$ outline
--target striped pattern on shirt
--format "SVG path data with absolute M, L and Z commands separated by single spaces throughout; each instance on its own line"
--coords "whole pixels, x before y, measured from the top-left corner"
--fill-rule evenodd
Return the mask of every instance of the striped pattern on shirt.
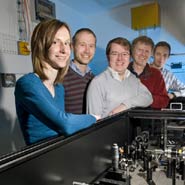
M 178 97 L 183 96 L 184 98 L 185 94 L 185 84 L 180 81 L 172 72 L 167 69 L 163 68 L 161 71 L 165 82 L 166 88 L 168 92 L 173 92 L 177 98 Z
M 82 76 L 77 73 L 70 67 L 64 79 L 63 83 L 65 90 L 65 111 L 68 112 L 78 114 L 86 113 L 86 94 L 87 88 L 90 82 L 94 76 L 91 72 L 86 73 L 85 76 Z

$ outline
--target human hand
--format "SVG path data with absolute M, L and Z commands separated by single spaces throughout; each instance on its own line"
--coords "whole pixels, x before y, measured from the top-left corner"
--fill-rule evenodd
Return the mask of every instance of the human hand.
M 172 93 L 168 93 L 169 100 L 170 99 L 176 98 L 174 97 L 176 96 Z
M 92 117 L 93 115 L 96 119 L 97 122 L 100 118 L 101 120 L 101 116 L 99 115 L 92 114 Z
M 109 116 L 110 116 L 123 111 L 127 109 L 126 105 L 122 104 L 120 104 L 120 105 L 112 110 L 109 114 Z

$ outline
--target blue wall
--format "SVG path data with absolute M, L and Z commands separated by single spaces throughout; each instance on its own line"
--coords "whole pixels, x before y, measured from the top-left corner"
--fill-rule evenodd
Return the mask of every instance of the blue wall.
M 95 33 L 97 37 L 97 47 L 95 56 L 90 65 L 94 73 L 98 74 L 104 70 L 107 66 L 107 62 L 105 54 L 105 49 L 108 42 L 112 38 L 120 36 L 125 37 L 130 41 L 131 41 L 136 37 L 142 34 L 145 34 L 153 39 L 155 43 L 162 40 L 166 41 L 170 43 L 172 48 L 172 53 L 184 53 L 185 49 L 185 45 L 180 42 L 170 33 L 163 27 L 163 23 L 160 28 L 153 28 L 138 32 L 131 29 L 131 20 L 130 9 L 129 5 L 127 6 L 123 6 L 117 7 L 107 12 L 98 12 L 94 14 L 83 14 L 83 9 L 80 13 L 78 6 L 78 11 L 75 10 L 58 0 L 52 0 L 56 5 L 56 12 L 57 18 L 67 22 L 71 26 L 72 35 L 78 29 L 82 27 L 88 27 L 92 29 Z M 165 67 L 169 69 L 175 73 L 178 78 L 185 83 L 185 77 L 184 73 L 185 69 L 185 56 L 181 55 L 171 56 Z M 170 64 L 173 63 L 182 62 L 182 69 L 171 69 Z M 165 25 L 167 20 L 164 20 Z M 84 10 L 87 12 L 89 10 Z

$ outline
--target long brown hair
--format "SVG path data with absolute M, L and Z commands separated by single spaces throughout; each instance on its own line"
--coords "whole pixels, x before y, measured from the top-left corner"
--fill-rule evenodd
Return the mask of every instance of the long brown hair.
M 61 27 L 65 27 L 69 32 L 71 38 L 71 34 L 69 26 L 64 22 L 62 22 L 56 19 L 51 19 L 49 20 L 43 21 L 38 24 L 35 28 L 32 35 L 31 42 L 32 59 L 33 67 L 33 71 L 37 74 L 38 74 L 41 79 L 44 80 L 48 79 L 47 74 L 44 73 L 45 63 L 42 61 L 49 61 L 48 53 L 49 49 L 51 46 L 55 36 L 57 32 Z M 54 83 L 60 83 L 62 82 L 64 77 L 67 72 L 69 65 L 69 59 L 66 66 L 58 71 L 58 73 Z

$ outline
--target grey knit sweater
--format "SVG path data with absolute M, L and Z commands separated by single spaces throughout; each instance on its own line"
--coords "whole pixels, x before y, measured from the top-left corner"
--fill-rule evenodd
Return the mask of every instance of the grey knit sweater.
M 116 80 L 113 76 L 110 69 L 108 67 L 106 70 L 92 80 L 89 86 L 87 93 L 87 113 L 99 115 L 103 118 L 107 116 L 108 116 L 111 111 L 122 103 L 126 105 L 128 107 L 126 108 L 139 107 L 148 107 L 153 101 L 151 93 L 148 90 L 140 81 L 140 80 L 135 77 L 136 76 L 131 73 L 129 73 L 125 79 L 121 81 Z

